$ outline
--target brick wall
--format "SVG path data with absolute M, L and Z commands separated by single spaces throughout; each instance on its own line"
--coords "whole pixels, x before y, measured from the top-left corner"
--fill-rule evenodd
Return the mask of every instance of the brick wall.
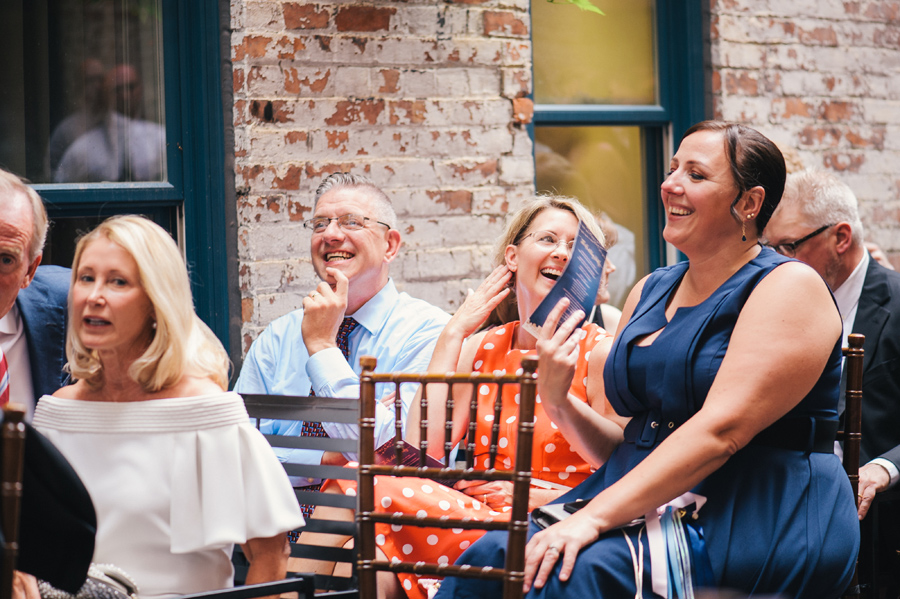
M 310 3 L 269 0 L 231 0 L 236 170 L 244 350 L 267 322 L 300 306 L 302 298 L 317 281 L 308 260 L 309 235 L 301 224 L 311 214 L 313 191 L 324 176 L 339 169 L 368 175 L 393 198 L 404 238 L 404 250 L 391 269 L 399 288 L 453 311 L 466 290 L 490 270 L 490 246 L 503 227 L 503 214 L 533 193 L 532 144 L 522 123 L 530 118 L 530 104 L 522 99 L 530 90 L 531 59 L 528 0 L 426 0 Z
M 714 116 L 754 125 L 784 148 L 795 148 L 795 160 L 804 166 L 832 170 L 854 189 L 860 201 L 861 216 L 869 238 L 887 250 L 894 264 L 900 269 L 900 67 L 900 1 L 813 0 L 711 0 L 711 22 Z

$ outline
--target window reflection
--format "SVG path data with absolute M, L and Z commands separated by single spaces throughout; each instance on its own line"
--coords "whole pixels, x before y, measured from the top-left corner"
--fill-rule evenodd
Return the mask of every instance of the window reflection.
M 568 3 L 532 0 L 533 46 L 535 102 L 539 104 L 603 104 L 652 105 L 658 102 L 655 41 L 655 0 L 594 0 L 595 4 L 605 12 L 605 16 L 581 11 Z
M 618 234 L 618 241 L 610 250 L 610 256 L 617 269 L 610 277 L 608 286 L 611 297 L 610 303 L 621 308 L 633 284 L 647 272 L 645 191 L 643 181 L 643 151 L 640 127 L 535 127 L 535 149 L 536 183 L 538 191 L 574 196 L 596 214 L 603 213 L 614 223 Z
M 0 163 L 35 183 L 75 183 L 161 181 L 167 180 L 162 59 L 161 0 L 23 0 L 2 3 L 0 10 L 0 53 L 9 59 L 0 76 L 0 126 L 4 125 L 5 140 L 0 144 Z

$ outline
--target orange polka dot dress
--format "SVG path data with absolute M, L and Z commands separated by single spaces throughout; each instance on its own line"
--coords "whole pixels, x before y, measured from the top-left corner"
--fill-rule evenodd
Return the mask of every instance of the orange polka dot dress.
M 387 513 L 399 512 L 435 516 L 447 516 L 452 519 L 464 518 L 501 520 L 509 518 L 509 505 L 496 512 L 477 499 L 430 480 L 413 478 L 397 478 L 380 476 L 375 479 L 375 509 Z M 399 525 L 376 524 L 376 544 L 389 560 L 418 560 L 436 563 L 453 563 L 466 548 L 483 535 L 483 531 L 412 528 Z M 536 399 L 532 477 L 556 486 L 574 487 L 591 474 L 591 468 L 572 448 L 544 411 L 539 395 Z M 534 351 L 512 349 L 518 325 L 518 320 L 488 331 L 474 357 L 473 370 L 480 372 L 517 372 L 521 367 L 522 357 Z M 511 469 L 515 453 L 515 432 L 517 428 L 518 386 L 504 386 L 497 468 Z M 484 385 L 479 390 L 478 419 L 476 433 L 475 465 L 477 469 L 487 469 L 495 387 Z M 571 389 L 573 395 L 586 402 L 586 385 L 589 353 L 597 342 L 609 334 L 594 324 L 586 324 L 583 329 L 587 334 L 580 342 L 581 353 Z M 410 599 L 427 599 L 435 581 L 402 572 L 398 578 Z M 345 494 L 356 494 L 356 484 L 352 481 L 334 480 L 326 484 L 338 484 Z

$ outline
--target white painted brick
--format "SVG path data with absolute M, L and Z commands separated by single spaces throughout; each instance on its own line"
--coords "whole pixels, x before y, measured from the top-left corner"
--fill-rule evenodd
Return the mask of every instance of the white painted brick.
M 534 179 L 535 173 L 533 160 L 529 157 L 509 157 L 505 156 L 500 158 L 500 182 L 507 185 L 524 184 L 530 184 Z

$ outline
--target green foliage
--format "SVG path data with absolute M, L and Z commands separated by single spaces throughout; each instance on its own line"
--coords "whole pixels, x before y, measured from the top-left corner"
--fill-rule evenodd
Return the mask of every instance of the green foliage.
M 576 6 L 582 10 L 596 13 L 605 16 L 605 14 L 598 8 L 592 4 L 590 0 L 566 0 L 567 2 Z M 551 3 L 555 3 L 560 0 L 546 0 Z

